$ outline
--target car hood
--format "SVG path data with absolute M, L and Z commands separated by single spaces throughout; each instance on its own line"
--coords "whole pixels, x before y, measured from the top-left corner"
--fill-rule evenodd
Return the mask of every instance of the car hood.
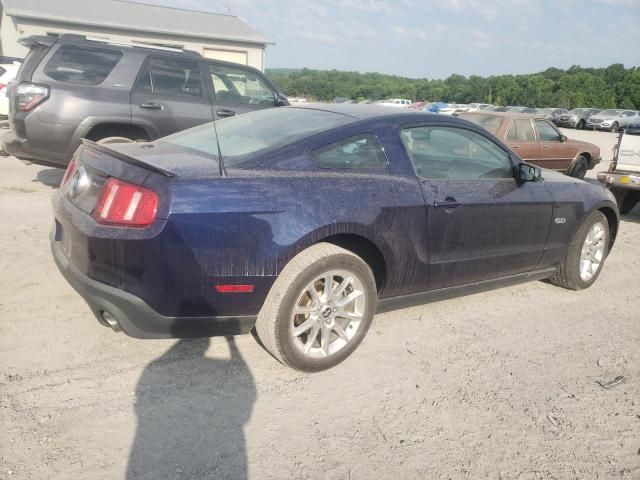
M 617 115 L 593 115 L 588 118 L 592 119 L 603 120 L 607 120 L 614 119 L 620 117 Z
M 587 183 L 582 180 L 572 177 L 560 172 L 548 169 L 542 168 L 542 177 L 545 182 L 555 183 L 578 184 L 582 184 Z

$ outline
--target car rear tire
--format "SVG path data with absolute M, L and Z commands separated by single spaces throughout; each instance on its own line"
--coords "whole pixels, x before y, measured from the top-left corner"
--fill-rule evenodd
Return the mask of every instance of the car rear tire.
M 606 217 L 601 211 L 595 211 L 590 214 L 585 221 L 581 224 L 568 247 L 566 257 L 556 272 L 550 279 L 552 284 L 572 290 L 580 290 L 590 287 L 595 281 L 599 275 L 607 255 L 610 235 L 608 222 Z
M 124 137 L 115 136 L 113 137 L 108 137 L 101 139 L 96 142 L 98 144 L 106 144 L 125 143 L 132 143 L 133 141 L 134 140 Z
M 347 250 L 329 243 L 320 243 L 301 252 L 287 264 L 273 285 L 257 318 L 256 332 L 264 347 L 280 362 L 297 370 L 309 372 L 321 371 L 334 366 L 346 359 L 363 340 L 370 326 L 376 309 L 377 299 L 376 283 L 370 266 L 358 256 Z
M 576 128 L 578 130 L 583 130 L 585 127 L 585 121 L 583 120 L 581 120 L 577 123 Z
M 569 174 L 571 176 L 575 178 L 582 179 L 584 178 L 587 172 L 588 168 L 588 161 L 585 156 L 580 155 L 576 160 Z
M 610 130 L 611 133 L 615 133 L 619 131 L 619 126 L 617 122 L 614 122 L 611 127 Z

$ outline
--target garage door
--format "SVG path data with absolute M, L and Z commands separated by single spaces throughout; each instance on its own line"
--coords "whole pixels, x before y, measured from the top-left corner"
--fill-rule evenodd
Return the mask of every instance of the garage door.
M 224 50 L 208 48 L 203 48 L 203 56 L 206 58 L 219 60 L 237 63 L 247 65 L 248 63 L 248 56 L 246 51 L 238 51 Z

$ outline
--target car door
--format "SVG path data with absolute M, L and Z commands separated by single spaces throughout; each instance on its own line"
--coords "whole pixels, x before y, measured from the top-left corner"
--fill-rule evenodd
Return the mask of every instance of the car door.
M 540 165 L 541 150 L 540 145 L 536 136 L 534 126 L 531 118 L 512 118 L 507 128 L 505 142 L 508 146 L 518 154 L 522 159 L 535 165 Z
M 439 125 L 409 126 L 401 130 L 401 137 L 420 181 L 427 209 L 427 236 L 430 271 L 429 289 L 436 289 L 522 273 L 534 270 L 544 252 L 552 214 L 552 199 L 543 182 L 521 182 L 514 178 L 514 162 L 506 149 L 482 133 L 461 126 Z
M 210 78 L 211 95 L 214 99 L 214 112 L 216 118 L 225 117 L 265 108 L 276 107 L 278 98 L 277 92 L 262 75 L 250 69 L 212 62 L 206 62 L 208 70 L 207 74 Z
M 164 136 L 208 122 L 213 120 L 211 105 L 203 85 L 203 79 L 200 67 L 200 62 L 159 56 L 151 56 L 146 61 L 139 74 L 131 94 L 131 106 L 133 119 L 145 124 L 150 124 L 157 131 L 159 136 Z
M 634 111 L 625 111 L 620 115 L 619 124 L 622 128 L 623 127 L 628 125 L 633 122 L 633 121 L 638 119 L 638 113 Z
M 540 146 L 540 160 L 538 165 L 544 168 L 559 170 L 563 171 L 568 169 L 576 154 L 576 147 L 569 143 L 564 141 L 566 139 L 556 128 L 551 122 L 541 119 L 535 119 L 534 122 Z

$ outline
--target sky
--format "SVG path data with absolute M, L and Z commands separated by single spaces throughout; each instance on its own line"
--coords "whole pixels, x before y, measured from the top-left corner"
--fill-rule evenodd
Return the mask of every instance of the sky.
M 276 44 L 268 46 L 266 54 L 266 68 L 312 68 L 384 73 L 419 78 L 445 78 L 454 73 L 481 76 L 540 72 L 551 66 L 565 69 L 573 65 L 600 67 L 622 62 L 626 67 L 640 66 L 640 0 L 267 0 L 135 0 L 140 2 L 221 13 L 229 13 L 245 20 Z

